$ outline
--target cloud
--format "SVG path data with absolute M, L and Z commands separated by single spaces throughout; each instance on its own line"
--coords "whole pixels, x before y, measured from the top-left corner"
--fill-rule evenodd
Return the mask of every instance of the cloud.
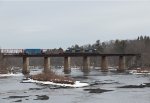
M 74 44 L 84 45 L 82 44 L 94 43 L 98 38 L 102 41 L 118 39 L 130 39 L 135 38 L 139 35 L 149 35 L 150 19 L 149 21 L 150 16 L 149 12 L 150 8 L 150 2 L 116 2 L 118 1 L 110 2 L 69 2 L 37 2 L 26 1 L 22 2 L 17 1 L 15 2 L 2 2 L 0 8 L 0 38 L 3 38 L 0 42 L 0 46 L 7 48 L 35 48 L 33 47 L 40 48 L 49 48 L 62 47 L 66 48 Z

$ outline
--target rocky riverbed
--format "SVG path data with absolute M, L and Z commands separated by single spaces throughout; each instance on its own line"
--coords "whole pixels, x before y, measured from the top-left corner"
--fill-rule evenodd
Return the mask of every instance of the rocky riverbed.
M 71 74 L 65 76 L 68 76 L 75 79 L 75 80 L 90 84 L 89 86 L 80 88 L 66 88 L 58 86 L 50 85 L 46 84 L 28 83 L 22 83 L 21 81 L 23 80 L 24 76 L 20 74 L 9 75 L 0 75 L 0 102 L 5 103 L 57 103 L 61 102 L 66 103 L 101 103 L 99 102 L 106 103 L 149 103 L 150 99 L 149 97 L 150 93 L 150 86 L 149 88 L 150 82 L 150 76 L 148 75 L 133 75 L 125 73 L 117 73 L 113 72 L 103 73 L 98 70 L 93 70 L 88 74 L 86 74 L 86 75 L 79 70 L 72 70 Z M 54 71 L 58 73 L 63 74 L 62 69 L 58 69 Z M 41 71 L 43 70 L 37 69 L 37 71 Z M 32 72 L 31 70 L 31 73 L 35 73 L 34 71 Z

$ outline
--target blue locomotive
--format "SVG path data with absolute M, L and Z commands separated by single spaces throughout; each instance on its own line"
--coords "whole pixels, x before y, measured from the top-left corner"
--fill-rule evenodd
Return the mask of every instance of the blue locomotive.
M 60 54 L 64 53 L 63 50 L 64 49 L 23 49 L 22 52 L 23 54 L 30 55 L 35 55 L 48 54 Z
M 23 52 L 24 54 L 31 55 L 38 55 L 42 54 L 42 49 L 24 49 Z

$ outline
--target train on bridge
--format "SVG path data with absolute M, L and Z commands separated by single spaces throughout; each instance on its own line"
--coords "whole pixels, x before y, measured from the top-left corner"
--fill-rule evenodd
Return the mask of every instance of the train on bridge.
M 3 54 L 7 54 L 7 55 L 11 54 L 9 55 L 14 54 L 20 54 L 33 55 L 37 55 L 48 54 L 46 55 L 51 54 L 56 54 L 71 53 L 97 53 L 99 52 L 95 49 L 75 49 L 69 48 L 65 50 L 64 50 L 60 48 L 58 49 L 1 49 L 0 53 L 1 52 Z

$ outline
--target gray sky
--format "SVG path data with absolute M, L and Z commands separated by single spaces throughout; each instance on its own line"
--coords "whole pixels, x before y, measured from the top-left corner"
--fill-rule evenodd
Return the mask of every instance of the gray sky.
M 119 39 L 134 39 L 141 35 L 145 35 L 150 36 L 150 1 L 136 0 L 131 0 L 127 1 L 123 0 L 94 0 L 96 1 L 88 0 L 77 0 L 79 1 L 71 0 L 28 0 L 0 0 L 0 44 L 1 48 L 56 48 L 61 47 L 66 48 L 72 45 L 77 44 L 82 45 L 86 44 L 93 43 L 97 40 L 105 41 Z

